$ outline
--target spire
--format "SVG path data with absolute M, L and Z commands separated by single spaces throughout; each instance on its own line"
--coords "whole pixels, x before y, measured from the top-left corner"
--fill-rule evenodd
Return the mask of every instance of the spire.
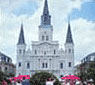
M 70 23 L 70 19 L 68 22 L 68 28 L 66 40 L 66 43 L 72 43 L 73 45 L 73 42 L 71 30 Z
M 25 44 L 24 36 L 23 25 L 22 23 L 21 25 L 21 29 L 19 37 L 18 44 Z
M 43 15 L 46 14 L 48 14 L 49 16 L 48 4 L 47 0 L 45 0 L 44 6 Z
M 51 23 L 51 16 L 49 15 L 48 2 L 49 1 L 45 0 L 43 12 L 43 15 L 41 17 L 41 25 L 50 25 Z

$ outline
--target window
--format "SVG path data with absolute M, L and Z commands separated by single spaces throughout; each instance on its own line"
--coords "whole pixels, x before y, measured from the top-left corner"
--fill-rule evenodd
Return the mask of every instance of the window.
M 10 61 L 9 57 L 8 59 L 8 63 Z
M 19 67 L 21 67 L 21 62 L 19 62 Z
M 23 54 L 25 54 L 25 50 L 23 50 Z
M 63 63 L 60 63 L 60 68 L 63 69 Z
M 46 68 L 48 68 L 48 64 L 46 62 Z
M 54 54 L 56 54 L 56 50 L 54 50 Z
M 27 68 L 29 69 L 30 68 L 30 64 L 28 62 L 27 64 Z
M 71 53 L 71 49 L 69 49 L 69 53 Z
M 35 54 L 37 54 L 37 50 L 35 50 Z
M 69 67 L 71 67 L 71 62 L 69 62 Z
M 49 39 L 47 35 L 46 38 L 47 42 Z
M 44 40 L 44 36 L 42 36 L 42 40 Z
M 5 71 L 7 71 L 7 67 L 5 67 Z
M 42 63 L 42 68 L 48 68 L 48 63 Z
M 44 63 L 42 63 L 42 68 L 44 68 Z
M 46 52 L 44 52 L 44 55 L 46 55 Z
M 21 48 L 19 51 L 19 54 L 21 54 Z

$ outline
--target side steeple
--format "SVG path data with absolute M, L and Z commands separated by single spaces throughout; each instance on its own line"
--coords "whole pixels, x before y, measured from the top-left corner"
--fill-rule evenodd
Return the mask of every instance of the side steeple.
M 51 16 L 49 15 L 48 2 L 49 1 L 45 0 L 43 12 L 43 15 L 41 17 L 41 25 L 51 25 Z
M 70 21 L 68 23 L 68 28 L 67 32 L 66 43 L 72 43 L 73 45 L 73 42 L 71 30 Z
M 19 37 L 18 44 L 17 42 L 18 45 L 25 44 L 24 33 L 23 28 L 23 24 L 21 24 L 21 29 Z

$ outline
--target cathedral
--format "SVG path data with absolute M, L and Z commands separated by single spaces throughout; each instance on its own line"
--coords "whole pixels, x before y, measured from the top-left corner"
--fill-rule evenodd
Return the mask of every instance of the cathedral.
M 60 77 L 61 75 L 65 75 L 74 74 L 74 43 L 72 37 L 71 29 L 70 25 L 70 21 L 68 24 L 68 28 L 66 38 L 65 45 L 64 43 L 65 49 L 61 48 L 59 48 L 59 44 L 58 41 L 54 41 L 53 38 L 53 26 L 51 24 L 51 14 L 50 16 L 48 6 L 48 2 L 49 1 L 45 0 L 44 6 L 43 13 L 41 17 L 41 24 L 39 25 L 38 32 L 39 33 L 38 36 L 38 41 L 32 41 L 31 48 L 33 50 L 28 49 L 28 50 L 26 49 L 27 45 L 25 42 L 24 36 L 24 32 L 23 25 L 22 23 L 20 33 L 17 45 L 17 54 L 16 59 L 17 57 L 16 68 L 16 76 L 21 75 L 31 75 L 31 76 L 37 72 L 45 71 L 48 72 L 53 73 L 55 76 Z

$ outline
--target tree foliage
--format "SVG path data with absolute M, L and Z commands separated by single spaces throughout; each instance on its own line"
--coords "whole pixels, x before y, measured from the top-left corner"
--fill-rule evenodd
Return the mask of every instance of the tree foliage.
M 7 83 L 10 83 L 10 80 L 9 82 L 8 77 L 14 77 L 14 74 L 10 73 L 10 74 L 5 73 L 0 70 L 0 84 L 1 85 L 1 83 L 4 79 Z
M 82 81 L 90 80 L 88 79 L 93 79 L 93 80 L 95 84 L 95 62 L 91 62 L 89 63 L 89 67 L 85 72 L 85 68 L 83 72 L 81 68 L 80 71 L 81 72 L 77 75 L 81 78 Z
M 34 74 L 30 80 L 31 85 L 45 85 L 46 82 L 49 78 L 54 79 L 55 79 L 55 81 L 54 85 L 61 85 L 61 84 L 57 78 L 58 77 L 55 77 L 52 73 L 44 72 L 41 72 Z
M 88 77 L 88 79 L 93 79 L 95 84 L 95 62 L 91 62 L 87 71 Z

